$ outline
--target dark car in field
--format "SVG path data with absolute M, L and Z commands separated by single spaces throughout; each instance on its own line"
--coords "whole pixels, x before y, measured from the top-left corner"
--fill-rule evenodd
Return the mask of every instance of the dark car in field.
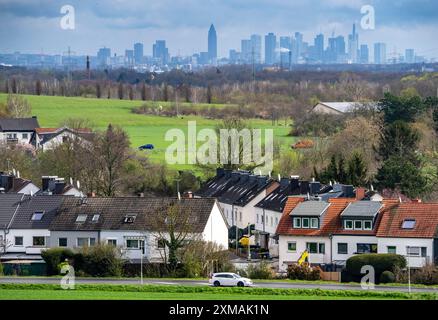
M 146 144 L 141 146 L 137 149 L 142 150 L 152 150 L 154 149 L 154 145 L 152 144 Z

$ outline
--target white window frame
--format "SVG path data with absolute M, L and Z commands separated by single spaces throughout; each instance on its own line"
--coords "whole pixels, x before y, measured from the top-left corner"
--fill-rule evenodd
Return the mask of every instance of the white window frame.
M 318 218 L 311 218 L 310 221 L 310 228 L 313 229 L 318 229 L 319 227 L 319 223 Z M 314 222 L 316 222 L 316 224 L 314 227 Z
M 362 222 L 363 230 L 367 230 L 368 231 L 373 229 L 373 224 L 371 220 L 363 220 Z M 365 227 L 366 222 L 367 223 L 370 223 L 370 227 L 369 228 Z
M 109 244 L 110 246 L 110 242 L 114 242 L 115 240 L 115 245 L 113 244 L 115 246 L 119 245 L 118 244 L 117 238 L 107 238 L 106 240 L 108 241 L 106 241 L 108 246 Z
M 94 214 L 92 218 L 92 222 L 96 222 L 95 223 L 99 221 L 100 217 L 100 214 Z
M 393 245 L 389 246 L 387 246 L 387 253 L 390 254 L 389 249 L 390 248 L 394 248 L 395 250 L 396 251 L 392 254 L 397 254 L 397 246 Z
M 293 227 L 297 229 L 301 229 L 302 227 L 301 220 L 302 219 L 298 217 L 294 217 L 293 220 Z M 295 223 L 298 222 L 298 224 Z
M 295 241 L 288 241 L 287 244 L 287 251 L 292 253 L 296 253 L 297 251 L 297 242 Z M 295 250 L 290 250 L 289 248 L 289 244 L 295 244 Z
M 353 223 L 354 230 L 363 230 L 363 221 L 361 220 L 354 220 L 354 225 Z M 356 223 L 360 223 L 360 226 L 362 227 L 358 228 L 356 227 Z
M 407 246 L 406 249 L 406 255 L 409 257 L 421 257 L 421 251 L 422 251 L 420 246 Z M 418 254 L 413 254 L 409 252 L 412 249 L 418 249 Z
M 89 247 L 93 245 L 91 245 L 91 241 L 92 237 L 77 237 L 76 239 L 76 243 L 77 247 L 84 247 L 81 245 L 79 245 L 79 239 L 87 239 L 87 244 L 85 245 Z M 96 239 L 94 238 L 93 237 L 94 241 L 94 245 L 96 243 Z
M 23 247 L 24 245 L 24 237 L 22 236 L 15 236 L 14 239 L 14 246 L 19 247 Z M 17 242 L 16 240 L 17 238 L 21 238 L 22 242 L 22 243 L 21 245 L 17 245 L 16 242 Z
M 35 247 L 46 247 L 46 237 L 44 236 L 33 236 L 32 239 L 32 246 Z M 35 238 L 43 238 L 44 240 L 44 244 L 42 245 L 35 245 L 34 242 Z
M 58 239 L 58 247 L 65 247 L 63 248 L 68 247 L 68 238 L 66 237 L 61 237 L 59 238 Z M 60 244 L 60 240 L 62 239 L 65 239 L 66 241 L 66 245 L 65 246 L 61 246 Z
M 354 226 L 354 221 L 352 220 L 344 220 L 344 229 L 347 230 L 353 230 Z M 351 222 L 352 226 L 351 228 L 347 227 L 347 222 Z
M 75 222 L 78 223 L 82 223 L 86 222 L 86 221 L 88 217 L 88 215 L 86 214 L 78 214 L 78 216 L 76 218 Z M 81 216 L 81 220 L 80 218 Z
M 301 221 L 302 225 L 302 228 L 305 229 L 310 229 L 310 218 L 302 218 L 302 223 Z M 304 225 L 304 221 L 307 221 L 307 227 L 305 226 Z

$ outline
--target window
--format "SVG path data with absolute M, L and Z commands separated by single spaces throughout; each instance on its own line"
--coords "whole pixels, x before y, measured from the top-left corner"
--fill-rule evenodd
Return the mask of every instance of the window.
M 242 221 L 242 212 L 239 212 L 239 220 Z
M 387 253 L 390 254 L 396 254 L 396 246 L 387 246 Z
M 348 254 L 348 244 L 346 243 L 338 243 L 338 254 Z
M 301 219 L 299 218 L 293 218 L 293 227 L 296 228 L 301 228 Z
M 318 243 L 308 243 L 306 244 L 307 250 L 310 253 L 318 253 Z
M 273 219 L 272 215 L 270 219 L 271 221 L 271 227 L 273 227 Z
M 79 214 L 76 219 L 76 222 L 82 223 L 86 221 L 87 217 L 87 215 L 85 214 Z
M 408 246 L 406 251 L 408 256 L 417 257 L 427 257 L 427 247 L 410 247 Z
M 345 220 L 344 223 L 344 229 L 348 230 L 352 230 L 353 228 L 353 221 L 351 220 Z
M 164 239 L 158 239 L 157 242 L 157 248 L 160 249 L 164 249 L 166 247 L 166 243 Z
M 277 227 L 278 223 L 278 217 L 276 217 L 275 220 L 275 224 Z
M 407 219 L 403 221 L 402 225 L 402 229 L 414 229 L 415 226 L 415 222 L 417 222 L 413 219 Z
M 124 222 L 125 223 L 134 223 L 136 216 L 132 215 L 127 215 L 126 217 L 125 215 Z
M 15 246 L 23 246 L 23 237 L 21 236 L 16 236 L 15 239 Z
M 361 254 L 362 253 L 377 253 L 377 244 L 357 244 L 357 253 Z
M 140 245 L 139 242 L 139 240 L 129 239 L 127 239 L 126 242 L 126 247 L 129 249 L 138 249 Z
M 110 245 L 115 246 L 116 248 L 117 244 L 117 239 L 107 239 L 107 244 Z
M 360 220 L 355 220 L 354 223 L 354 229 L 357 230 L 362 230 L 362 221 Z
M 41 236 L 35 236 L 37 237 L 33 237 L 33 246 L 41 247 L 45 246 L 45 237 Z
M 291 252 L 296 252 L 296 242 L 288 242 L 288 251 Z
M 364 221 L 363 222 L 363 229 L 366 230 L 372 230 L 372 221 L 366 220 Z
M 27 133 L 23 133 L 22 135 L 22 139 L 28 139 L 28 134 Z
M 32 215 L 32 216 L 31 220 L 34 221 L 38 221 L 42 220 L 44 213 L 43 211 L 38 211 L 36 212 Z
M 321 254 L 325 254 L 325 244 L 323 243 L 319 243 L 318 248 L 319 253 Z
M 309 228 L 309 218 L 302 218 L 302 228 Z
M 62 142 L 65 143 L 66 143 L 70 140 L 68 136 L 63 136 L 62 138 Z
M 256 217 L 256 222 L 258 225 L 259 221 L 259 214 L 257 214 Z
M 100 218 L 100 214 L 94 214 L 92 218 L 92 222 L 98 222 L 99 218 Z
M 77 246 L 80 247 L 88 246 L 92 246 L 94 245 L 96 241 L 95 238 L 77 238 Z
M 61 247 L 67 247 L 67 242 L 68 244 L 67 238 L 58 238 L 58 246 Z
M 310 223 L 310 227 L 313 229 L 317 229 L 318 227 L 318 218 L 311 218 Z

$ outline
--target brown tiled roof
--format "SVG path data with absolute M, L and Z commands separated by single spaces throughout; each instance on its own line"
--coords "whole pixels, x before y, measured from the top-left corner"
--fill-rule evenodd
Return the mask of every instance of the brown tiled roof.
M 392 203 L 391 207 L 384 211 L 383 217 L 377 232 L 377 237 L 389 237 L 424 238 L 433 238 L 437 236 L 438 232 L 438 203 L 418 203 L 411 202 L 407 203 Z M 402 229 L 402 224 L 405 219 L 415 219 L 415 227 L 412 229 Z

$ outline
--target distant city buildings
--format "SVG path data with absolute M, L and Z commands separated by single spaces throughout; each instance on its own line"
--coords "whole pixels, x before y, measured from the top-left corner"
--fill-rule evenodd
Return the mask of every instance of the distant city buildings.
M 171 56 L 165 40 L 156 40 L 152 47 L 152 52 L 147 55 L 144 51 L 144 44 L 140 42 L 134 43 L 132 48 L 126 48 L 123 55 L 112 54 L 109 47 L 100 48 L 95 56 L 90 55 L 90 68 L 118 68 L 123 67 L 142 72 L 147 71 L 161 72 L 173 69 L 192 70 L 212 65 L 217 66 L 229 64 L 237 65 L 241 64 L 262 65 L 286 69 L 298 64 L 370 64 L 383 65 L 387 64 L 436 62 L 434 59 L 428 60 L 424 57 L 416 55 L 416 51 L 412 48 L 406 48 L 402 55 L 394 50 L 388 54 L 386 43 L 378 42 L 370 47 L 365 43 L 361 43 L 357 26 L 353 24 L 351 34 L 346 38 L 342 35 L 333 33 L 327 37 L 321 33 L 316 35 L 310 43 L 306 42 L 302 33 L 297 31 L 289 34 L 276 35 L 273 31 L 263 36 L 254 34 L 240 41 L 240 48 L 231 48 L 227 57 L 218 57 L 218 36 L 215 27 L 212 23 L 208 31 L 207 46 L 207 51 L 194 53 L 188 56 Z M 57 55 L 37 54 L 22 54 L 18 52 L 7 54 L 0 54 L 0 65 L 9 66 L 21 66 L 37 68 L 52 68 L 68 70 L 75 70 L 84 69 L 86 64 L 86 55 L 78 56 L 70 50 Z

